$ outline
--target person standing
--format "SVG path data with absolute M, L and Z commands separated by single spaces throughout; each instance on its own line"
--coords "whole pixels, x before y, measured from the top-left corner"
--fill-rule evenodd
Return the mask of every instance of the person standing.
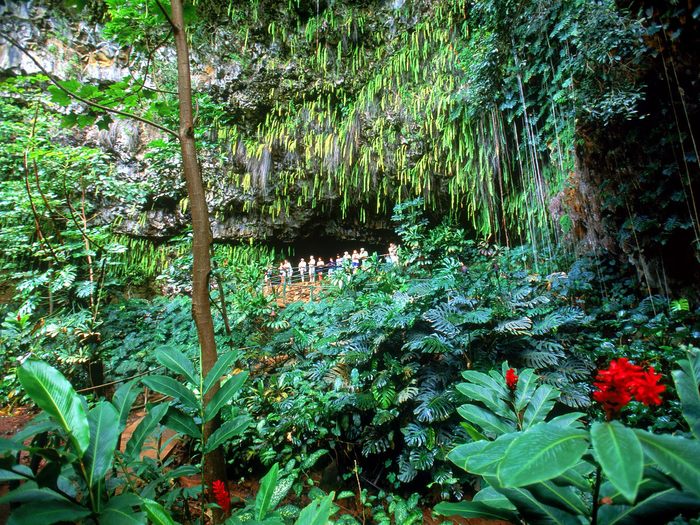
M 356 273 L 360 265 L 360 258 L 359 254 L 357 250 L 353 250 L 352 257 L 351 255 L 351 260 L 352 274 Z
M 318 276 L 319 283 L 322 279 L 322 275 L 325 268 L 325 264 L 323 259 L 321 258 L 323 257 L 319 257 L 319 258 L 316 265 L 316 269 Z
M 305 282 L 306 272 L 307 274 L 307 264 L 304 258 L 302 257 L 299 262 L 298 265 L 298 270 L 300 275 L 301 281 L 301 282 Z
M 360 265 L 363 265 L 368 258 L 368 252 L 364 249 L 366 248 L 361 248 L 359 254 L 360 261 Z
M 392 242 L 393 243 L 390 243 L 388 251 L 389 251 L 389 257 L 390 261 L 394 264 L 398 264 L 399 260 L 398 255 L 397 249 L 398 250 L 397 246 Z
M 316 261 L 313 255 L 311 255 L 308 264 L 308 268 L 309 278 L 310 282 L 315 282 L 316 265 Z
M 284 266 L 286 274 L 288 281 L 291 285 L 292 282 L 293 270 L 293 268 L 290 262 L 286 259 L 285 258 L 284 265 Z

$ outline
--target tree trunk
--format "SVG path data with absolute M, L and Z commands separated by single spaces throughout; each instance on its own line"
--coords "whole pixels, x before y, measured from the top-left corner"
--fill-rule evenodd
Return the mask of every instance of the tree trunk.
M 208 212 L 201 171 L 198 161 L 194 133 L 189 55 L 181 0 L 171 0 L 172 20 L 177 56 L 179 108 L 180 118 L 179 137 L 181 148 L 183 168 L 191 210 L 193 234 L 192 314 L 196 325 L 200 347 L 200 354 L 202 374 L 206 375 L 217 361 L 217 354 L 209 295 L 209 279 L 211 270 L 210 249 L 212 238 Z M 216 479 L 226 482 L 225 463 L 221 448 L 204 455 L 203 462 L 204 491 L 209 491 Z M 204 425 L 203 440 L 204 444 L 219 424 L 218 417 Z M 208 404 L 219 387 L 216 383 L 204 397 L 204 406 Z

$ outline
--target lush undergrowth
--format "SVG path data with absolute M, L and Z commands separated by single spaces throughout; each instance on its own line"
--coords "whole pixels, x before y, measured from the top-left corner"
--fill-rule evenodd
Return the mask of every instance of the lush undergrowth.
M 248 505 L 234 503 L 228 523 L 311 523 L 311 515 L 325 519 L 335 510 L 334 523 L 419 523 L 423 508 L 477 494 L 479 503 L 463 507 L 440 504 L 441 513 L 514 519 L 517 513 L 529 523 L 549 523 L 552 515 L 610 516 L 607 509 L 598 510 L 598 497 L 611 498 L 617 511 L 641 517 L 661 491 L 672 517 L 697 513 L 696 459 L 680 475 L 658 455 L 697 448 L 692 381 L 699 361 L 684 349 L 698 338 L 697 314 L 683 298 L 644 296 L 619 268 L 605 267 L 593 260 L 535 256 L 527 247 L 508 249 L 467 240 L 464 232 L 446 223 L 431 228 L 421 216 L 420 200 L 397 206 L 394 216 L 400 240 L 400 265 L 371 256 L 358 272 L 336 271 L 311 301 L 280 306 L 263 290 L 262 270 L 269 260 L 263 251 L 247 259 L 219 257 L 211 292 L 221 361 L 211 377 L 201 378 L 188 296 L 187 255 L 173 260 L 167 275 L 171 295 L 131 299 L 125 289 L 104 301 L 90 339 L 77 323 L 94 310 L 76 291 L 49 305 L 50 281 L 33 285 L 34 308 L 26 308 L 26 281 L 15 279 L 16 296 L 2 307 L 3 392 L 14 406 L 34 401 L 46 412 L 13 441 L 2 441 L 3 454 L 25 448 L 32 460 L 15 465 L 11 455 L 2 460 L 2 479 L 24 482 L 9 500 L 17 502 L 16 523 L 28 522 L 22 502 L 43 498 L 59 518 L 64 511 L 109 524 L 119 512 L 132 512 L 135 520 L 192 522 L 205 509 L 197 503 L 206 495 L 225 507 L 230 503 L 228 487 L 192 487 L 181 478 L 198 474 L 202 450 L 224 443 L 230 480 L 262 479 L 257 499 Z M 547 484 L 549 497 L 528 478 L 500 487 L 494 473 L 464 458 L 492 440 L 499 444 L 525 434 L 527 448 L 531 429 L 544 432 L 538 424 L 549 425 L 547 435 L 571 434 L 582 452 L 579 466 L 556 454 L 547 460 L 577 471 L 576 484 L 559 484 L 559 470 L 535 481 Z M 636 403 L 615 412 L 616 423 L 594 423 L 589 437 L 580 429 L 611 415 L 592 401 L 596 371 L 623 357 L 662 375 L 661 403 Z M 602 424 L 630 440 L 629 426 L 647 431 L 637 437 L 660 470 L 637 480 L 636 474 L 612 472 L 596 447 Z M 177 432 L 179 455 L 142 457 L 148 434 L 161 435 L 166 428 Z M 147 415 L 124 447 L 116 447 L 132 406 L 146 402 Z M 503 367 L 517 371 L 521 382 L 512 409 L 504 376 L 476 374 Z M 213 408 L 203 408 L 202 395 L 220 375 L 227 379 Z M 215 416 L 224 422 L 212 443 L 202 444 L 200 425 Z M 646 441 L 661 433 L 675 435 L 670 452 Z M 683 379 L 671 374 L 683 357 L 690 359 Z M 119 382 L 101 389 L 89 372 L 100 369 L 103 383 Z M 142 387 L 167 396 L 142 398 Z M 625 500 L 617 502 L 614 490 L 622 486 Z M 545 517 L 534 518 L 541 503 Z M 574 493 L 577 503 L 561 502 Z M 302 511 L 300 507 L 309 499 L 316 502 Z M 601 475 L 607 484 L 598 496 Z M 86 388 L 83 398 L 72 389 Z

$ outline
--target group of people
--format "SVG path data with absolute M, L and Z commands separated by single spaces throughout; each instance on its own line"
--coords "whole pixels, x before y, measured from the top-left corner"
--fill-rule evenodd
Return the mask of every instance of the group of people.
M 364 247 L 357 250 L 353 250 L 351 254 L 346 250 L 342 256 L 338 254 L 335 258 L 331 257 L 327 262 L 321 257 L 315 258 L 314 255 L 309 256 L 308 261 L 302 256 L 296 267 L 296 273 L 294 267 L 288 259 L 284 259 L 279 265 L 278 274 L 281 284 L 295 282 L 297 275 L 301 282 L 320 282 L 324 275 L 330 275 L 337 271 L 356 273 L 370 256 Z M 398 264 L 397 245 L 390 243 L 386 257 L 387 262 Z M 271 283 L 274 275 L 273 266 L 269 266 L 265 273 L 265 284 Z

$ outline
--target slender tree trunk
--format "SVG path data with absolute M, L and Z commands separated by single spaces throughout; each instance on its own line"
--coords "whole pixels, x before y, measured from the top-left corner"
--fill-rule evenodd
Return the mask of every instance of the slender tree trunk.
M 189 52 L 186 37 L 181 0 L 171 0 L 172 20 L 177 55 L 179 107 L 180 115 L 179 137 L 181 148 L 183 167 L 191 210 L 193 233 L 192 313 L 196 326 L 199 340 L 202 374 L 206 375 L 216 362 L 217 354 L 209 294 L 209 281 L 211 269 L 210 248 L 212 238 L 209 217 L 201 171 L 198 161 L 194 134 L 194 130 Z M 226 481 L 225 462 L 220 448 L 203 457 L 204 490 L 208 491 L 217 479 Z M 205 442 L 218 425 L 219 420 L 215 419 L 204 425 L 203 441 Z M 219 388 L 216 383 L 204 398 L 205 407 Z

